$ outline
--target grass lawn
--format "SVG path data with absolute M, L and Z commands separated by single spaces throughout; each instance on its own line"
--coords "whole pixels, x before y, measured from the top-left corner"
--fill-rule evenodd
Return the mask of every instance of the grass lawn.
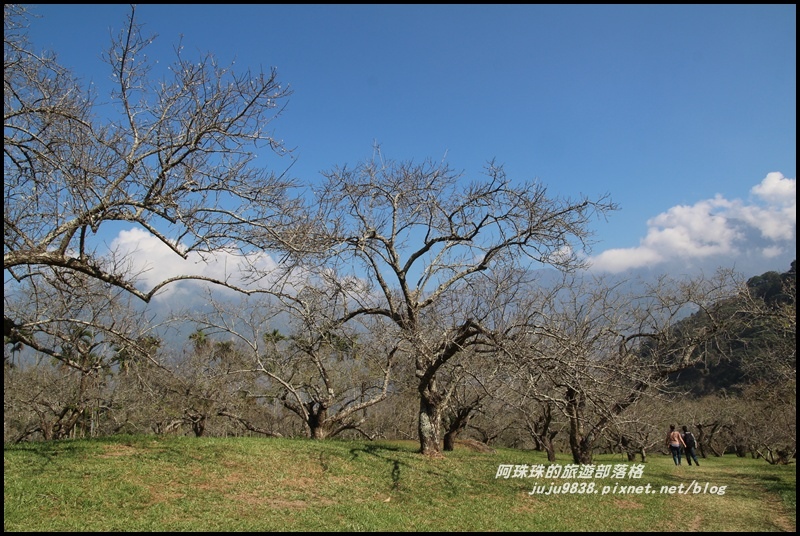
M 701 467 L 674 466 L 670 456 L 651 455 L 646 464 L 626 462 L 618 456 L 596 456 L 593 467 L 573 465 L 565 453 L 552 465 L 542 453 L 504 449 L 484 454 L 461 447 L 439 459 L 427 459 L 416 452 L 418 445 L 412 442 L 314 441 L 303 439 L 230 438 L 165 438 L 149 436 L 124 436 L 105 439 L 33 443 L 4 446 L 4 530 L 9 531 L 590 531 L 689 531 L 796 532 L 796 466 L 771 466 L 763 461 L 729 456 L 701 460 Z

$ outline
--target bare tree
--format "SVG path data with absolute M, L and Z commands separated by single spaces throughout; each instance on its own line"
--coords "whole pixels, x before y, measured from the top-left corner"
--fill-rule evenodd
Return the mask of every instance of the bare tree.
M 48 440 L 92 436 L 96 432 L 99 413 L 105 409 L 105 376 L 96 371 L 89 373 L 63 367 L 46 359 L 33 366 L 10 367 L 6 365 L 4 372 L 4 442 L 18 442 L 26 440 Z
M 568 427 L 562 411 L 557 407 L 555 402 L 542 393 L 548 393 L 556 389 L 551 385 L 548 389 L 544 384 L 548 382 L 549 378 L 541 374 L 532 367 L 518 367 L 512 365 L 513 369 L 509 371 L 508 378 L 503 388 L 494 393 L 494 397 L 504 405 L 516 417 L 520 420 L 519 428 L 524 435 L 532 440 L 534 450 L 546 452 L 549 462 L 555 462 L 557 450 L 555 440 Z
M 4 344 L 5 370 L 8 382 L 6 391 L 7 415 L 28 413 L 37 417 L 20 429 L 18 438 L 40 437 L 50 439 L 80 435 L 98 435 L 109 430 L 106 425 L 113 408 L 112 395 L 115 375 L 133 360 L 149 358 L 153 339 L 151 331 L 154 327 L 144 313 L 131 307 L 132 297 L 119 289 L 109 289 L 101 282 L 78 273 L 51 270 L 52 278 L 48 286 L 29 285 L 24 280 L 15 296 L 4 296 L 5 313 L 21 319 L 12 344 Z
M 4 296 L 4 313 L 17 319 L 13 328 L 4 332 L 4 341 L 11 351 L 5 356 L 7 360 L 33 351 L 44 354 L 66 366 L 86 373 L 112 365 L 118 356 L 117 351 L 123 349 L 130 355 L 151 355 L 144 344 L 157 328 L 146 311 L 136 309 L 129 294 L 118 288 L 110 287 L 99 281 L 78 272 L 46 267 L 39 271 L 47 277 L 47 284 L 36 284 L 28 278 L 16 286 L 15 291 Z
M 664 412 L 663 407 L 671 407 L 667 399 L 650 388 L 643 398 L 638 401 L 611 423 L 605 433 L 609 441 L 609 450 L 623 453 L 629 461 L 634 461 L 639 454 L 642 463 L 646 463 L 648 451 L 657 450 L 664 445 L 664 432 L 669 424 L 662 424 L 665 420 L 669 422 L 670 415 Z
M 297 218 L 288 196 L 292 183 L 283 176 L 254 166 L 255 155 L 262 146 L 285 155 L 283 143 L 266 130 L 291 92 L 278 82 L 276 72 L 240 73 L 219 64 L 211 54 L 198 58 L 187 57 L 178 46 L 174 63 L 158 74 L 145 52 L 152 39 L 143 35 L 135 17 L 135 7 L 105 57 L 116 86 L 108 98 L 98 99 L 90 87 L 60 65 L 53 53 L 37 53 L 25 33 L 30 15 L 25 7 L 5 4 L 4 13 L 4 272 L 16 280 L 47 284 L 53 273 L 47 267 L 85 275 L 128 292 L 147 302 L 166 285 L 179 279 L 196 278 L 219 284 L 231 284 L 229 277 L 219 279 L 185 275 L 164 279 L 145 289 L 132 271 L 131 259 L 120 252 L 106 252 L 100 229 L 110 222 L 127 222 L 159 240 L 179 258 L 208 254 L 224 248 L 233 252 L 245 250 L 248 237 L 258 236 L 260 246 L 274 245 L 285 218 Z M 13 338 L 19 332 L 18 319 L 4 315 L 4 333 Z
M 327 180 L 318 194 L 319 219 L 327 223 L 323 242 L 329 247 L 316 251 L 320 277 L 327 276 L 339 281 L 360 281 L 358 288 L 346 289 L 348 308 L 338 320 L 341 324 L 366 315 L 385 318 L 396 327 L 404 356 L 413 361 L 419 395 L 418 430 L 421 452 L 426 455 L 441 456 L 441 420 L 446 389 L 438 384 L 439 370 L 468 346 L 488 343 L 493 336 L 497 316 L 505 314 L 503 301 L 470 299 L 474 287 L 497 270 L 521 266 L 554 266 L 568 270 L 579 265 L 577 253 L 588 245 L 590 233 L 587 227 L 592 217 L 616 208 L 606 198 L 573 200 L 552 198 L 539 182 L 516 182 L 507 177 L 502 167 L 490 162 L 484 178 L 470 182 L 443 163 L 383 162 L 376 159 L 351 168 L 343 167 L 324 174 Z
M 445 451 L 452 451 L 459 436 L 467 430 L 472 420 L 478 415 L 484 412 L 492 393 L 499 389 L 501 382 L 497 375 L 498 369 L 493 352 L 481 353 L 479 346 L 466 347 L 461 357 L 452 360 L 448 365 L 440 369 L 441 385 L 447 386 L 443 400 L 444 409 L 443 418 L 444 429 L 443 444 Z
M 792 397 L 796 397 L 796 261 L 792 261 L 790 270 L 782 274 L 771 272 L 749 279 L 746 287 L 740 294 L 736 314 L 742 323 L 741 332 L 746 339 L 742 345 L 746 350 L 742 365 L 743 371 L 748 378 L 760 378 L 769 383 L 789 390 Z M 770 277 L 778 280 L 772 284 L 771 293 L 762 295 L 764 291 L 758 288 L 758 282 Z
M 715 277 L 676 281 L 664 276 L 656 282 L 631 286 L 631 282 L 587 279 L 561 282 L 552 292 L 540 292 L 526 308 L 534 312 L 527 322 L 527 331 L 519 337 L 509 338 L 506 347 L 514 368 L 518 369 L 528 398 L 553 404 L 569 423 L 569 445 L 575 463 L 589 464 L 598 441 L 612 428 L 622 428 L 625 413 L 642 399 L 648 391 L 667 390 L 669 375 L 702 362 L 710 349 L 723 347 L 720 341 L 726 334 L 726 318 L 721 318 L 714 306 L 737 292 L 738 287 L 730 272 L 721 271 Z M 691 313 L 701 320 L 685 323 Z
M 279 400 L 284 407 L 301 419 L 311 439 L 323 439 L 335 436 L 347 430 L 354 430 L 372 438 L 362 427 L 367 410 L 387 398 L 392 365 L 397 348 L 395 342 L 382 335 L 382 329 L 374 326 L 343 326 L 330 323 L 330 309 L 336 307 L 335 301 L 329 300 L 325 292 L 308 286 L 292 298 L 284 296 L 285 308 L 267 299 L 229 305 L 210 299 L 214 312 L 191 316 L 210 336 L 221 336 L 234 341 L 241 347 L 242 358 L 239 367 L 230 373 L 256 375 L 264 380 L 246 395 L 251 398 Z

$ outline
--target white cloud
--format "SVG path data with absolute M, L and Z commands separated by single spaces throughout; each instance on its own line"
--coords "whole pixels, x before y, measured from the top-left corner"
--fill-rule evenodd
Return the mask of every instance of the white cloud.
M 796 179 L 784 177 L 781 173 L 772 172 L 750 190 L 755 198 L 749 203 L 739 200 L 730 201 L 720 195 L 691 205 L 676 206 L 648 220 L 648 232 L 637 247 L 607 250 L 589 259 L 594 270 L 615 273 L 638 268 L 653 268 L 676 261 L 687 263 L 713 260 L 721 264 L 733 264 L 742 259 L 769 260 L 795 251 L 796 223 Z
M 172 277 L 188 275 L 206 277 L 228 282 L 234 285 L 243 286 L 247 285 L 243 269 L 249 266 L 255 266 L 266 272 L 276 268 L 276 263 L 267 254 L 253 254 L 246 257 L 234 254 L 233 250 L 217 252 L 213 255 L 202 255 L 192 251 L 185 260 L 154 236 L 143 230 L 134 228 L 121 231 L 111 243 L 111 249 L 119 257 L 124 257 L 133 274 L 138 274 L 137 281 L 143 289 L 149 290 L 163 281 Z M 203 283 L 198 281 L 185 280 L 169 284 L 157 294 L 156 299 L 175 298 L 182 295 L 195 297 Z
M 768 204 L 767 208 L 755 206 L 742 207 L 741 217 L 754 227 L 759 230 L 763 237 L 772 240 L 794 240 L 796 233 L 796 180 L 783 177 L 780 173 L 774 172 L 768 174 L 760 183 L 752 188 L 750 192 Z
M 637 247 L 610 249 L 588 259 L 593 270 L 614 273 L 640 269 L 663 269 L 676 262 L 684 266 L 713 262 L 717 266 L 729 266 L 746 261 L 755 265 L 785 256 L 792 260 L 796 250 L 796 179 L 784 177 L 781 173 L 772 172 L 751 189 L 752 199 L 747 201 L 727 199 L 720 195 L 688 205 L 675 206 L 647 221 L 648 231 Z M 242 268 L 254 265 L 267 272 L 277 267 L 275 261 L 266 254 L 256 254 L 246 257 L 223 251 L 204 258 L 193 252 L 184 260 L 150 234 L 140 229 L 120 231 L 111 246 L 114 251 L 125 256 L 142 287 L 148 289 L 168 278 L 180 275 L 194 275 L 228 281 L 239 286 L 247 285 Z M 157 297 L 198 296 L 199 282 L 183 281 L 166 286 Z
M 779 256 L 784 253 L 783 248 L 777 247 L 766 247 L 762 249 L 761 254 L 766 258 L 774 258 Z
M 644 268 L 662 262 L 664 257 L 652 249 L 639 247 L 641 248 L 624 248 L 610 249 L 600 254 L 589 259 L 593 269 L 606 272 L 617 273 L 632 269 Z
M 763 179 L 761 183 L 752 188 L 751 192 L 771 204 L 778 205 L 796 206 L 796 180 L 787 178 L 778 172 L 771 172 Z

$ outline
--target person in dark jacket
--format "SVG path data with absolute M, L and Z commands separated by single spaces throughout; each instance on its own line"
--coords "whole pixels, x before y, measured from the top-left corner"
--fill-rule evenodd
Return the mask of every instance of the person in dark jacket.
M 694 460 L 695 465 L 699 467 L 699 463 L 696 454 L 697 441 L 692 433 L 688 431 L 688 427 L 684 425 L 682 428 L 683 432 L 682 437 L 684 444 L 684 449 L 688 465 L 692 466 L 692 460 Z

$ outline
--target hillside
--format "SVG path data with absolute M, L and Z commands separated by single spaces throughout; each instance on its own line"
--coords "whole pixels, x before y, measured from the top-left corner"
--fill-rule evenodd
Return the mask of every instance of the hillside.
M 670 525 L 693 531 L 795 532 L 796 466 L 771 466 L 760 460 L 726 457 L 706 459 L 700 468 L 675 467 L 667 456 L 651 456 L 647 464 L 628 463 L 615 456 L 598 456 L 594 466 L 581 466 L 584 476 L 522 476 L 538 466 L 545 471 L 568 464 L 566 457 L 552 465 L 540 453 L 503 449 L 488 454 L 461 447 L 437 460 L 418 455 L 416 443 L 392 442 L 324 441 L 246 438 L 159 438 L 147 436 L 118 436 L 110 439 L 29 443 L 4 447 L 4 530 L 9 531 L 477 531 L 578 531 L 653 532 Z M 611 475 L 585 472 L 610 468 Z

